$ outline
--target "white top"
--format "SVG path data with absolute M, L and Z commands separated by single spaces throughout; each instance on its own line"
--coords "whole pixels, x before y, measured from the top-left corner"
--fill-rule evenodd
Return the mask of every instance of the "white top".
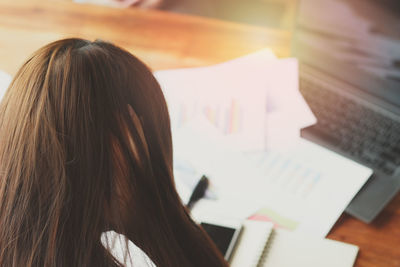
M 122 264 L 127 267 L 157 267 L 146 254 L 138 247 L 124 236 L 113 231 L 109 231 L 104 233 L 103 233 L 101 237 L 101 241 L 104 247 L 108 249 L 115 258 Z

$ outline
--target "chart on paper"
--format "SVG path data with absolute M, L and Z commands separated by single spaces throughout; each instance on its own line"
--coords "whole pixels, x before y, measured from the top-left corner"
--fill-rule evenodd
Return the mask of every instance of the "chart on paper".
M 260 153 L 248 155 L 250 160 L 254 162 L 255 166 L 263 173 L 264 178 L 263 185 L 270 187 L 275 186 L 282 191 L 292 195 L 297 196 L 303 199 L 309 197 L 313 190 L 323 178 L 323 173 L 315 166 L 311 168 L 298 160 L 293 158 L 288 157 L 288 155 L 277 152 L 271 152 L 267 153 Z

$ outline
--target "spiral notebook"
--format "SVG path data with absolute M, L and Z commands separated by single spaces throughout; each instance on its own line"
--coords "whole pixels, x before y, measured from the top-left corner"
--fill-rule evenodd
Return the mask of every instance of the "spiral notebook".
M 358 252 L 358 247 L 353 245 L 337 241 L 326 239 L 322 239 L 294 233 L 280 229 L 273 229 L 272 223 L 248 220 L 244 222 L 242 231 L 235 249 L 230 260 L 231 267 L 290 267 L 294 266 L 299 267 L 311 267 L 315 266 L 334 267 L 349 267 L 353 266 Z

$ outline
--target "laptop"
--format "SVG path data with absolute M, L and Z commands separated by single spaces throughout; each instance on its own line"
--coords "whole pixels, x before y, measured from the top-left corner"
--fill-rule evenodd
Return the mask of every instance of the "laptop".
M 372 1 L 358 0 L 340 1 L 328 0 L 330 5 L 325 11 L 331 22 L 319 24 L 316 20 L 317 14 L 313 22 L 304 21 L 304 5 L 311 0 L 301 0 L 299 4 L 299 8 L 293 42 L 293 55 L 300 60 L 300 90 L 318 120 L 317 124 L 301 130 L 302 137 L 325 147 L 374 170 L 373 174 L 346 209 L 347 213 L 369 224 L 400 190 L 400 87 L 399 70 L 400 55 L 393 52 L 381 53 L 383 48 L 392 51 L 400 51 L 400 36 L 398 36 L 396 48 L 396 35 L 388 39 L 379 34 L 379 27 L 386 29 L 399 26 L 394 21 L 400 17 L 399 9 L 394 9 L 393 5 L 398 7 L 398 0 Z M 338 20 L 345 19 L 342 14 L 350 11 L 360 15 L 360 21 L 349 17 L 348 21 L 338 21 L 338 28 L 332 21 L 336 15 Z M 377 32 L 370 43 L 363 29 L 372 29 Z M 335 10 L 329 10 L 337 4 L 342 13 L 335 14 Z M 378 45 L 387 43 L 388 47 L 382 48 Z M 346 32 L 344 26 L 348 26 L 352 31 Z M 316 0 L 313 5 L 324 2 Z M 369 50 L 370 55 L 362 50 Z M 383 37 L 378 41 L 377 36 Z M 349 4 L 345 8 L 342 4 Z

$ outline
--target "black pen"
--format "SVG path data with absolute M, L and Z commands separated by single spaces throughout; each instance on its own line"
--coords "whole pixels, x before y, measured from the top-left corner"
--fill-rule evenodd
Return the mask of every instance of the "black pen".
M 203 175 L 195 187 L 193 191 L 187 204 L 187 208 L 190 210 L 191 210 L 194 204 L 199 200 L 204 197 L 206 191 L 209 185 L 209 179 L 204 175 Z

